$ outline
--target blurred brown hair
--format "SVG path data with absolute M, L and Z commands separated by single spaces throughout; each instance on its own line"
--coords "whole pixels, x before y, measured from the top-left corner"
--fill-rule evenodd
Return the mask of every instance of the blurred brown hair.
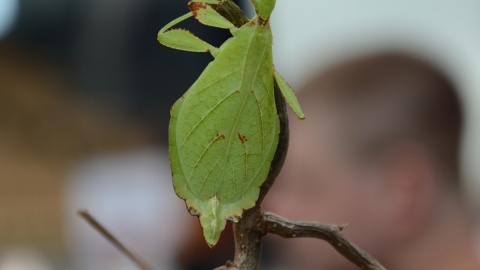
M 395 52 L 388 52 L 370 56 L 365 56 L 344 64 L 340 64 L 310 81 L 300 95 L 302 106 L 330 106 L 341 114 L 343 129 L 342 139 L 359 149 L 363 159 L 384 153 L 387 148 L 402 141 L 411 141 L 419 143 L 428 149 L 436 159 L 437 164 L 456 179 L 458 175 L 459 151 L 463 117 L 459 100 L 452 82 L 442 71 L 426 61 L 403 53 Z

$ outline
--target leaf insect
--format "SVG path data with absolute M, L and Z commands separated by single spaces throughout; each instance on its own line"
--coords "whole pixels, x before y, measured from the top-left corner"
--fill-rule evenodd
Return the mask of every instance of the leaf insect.
M 254 207 L 259 195 L 260 187 L 267 177 L 279 141 L 279 118 L 276 110 L 274 92 L 274 79 L 285 99 L 300 120 L 304 115 L 292 89 L 278 72 L 274 69 L 272 55 L 272 35 L 269 20 L 275 4 L 275 0 L 251 0 L 257 15 L 239 28 L 219 13 L 214 7 L 228 0 L 195 0 L 188 3 L 190 12 L 170 22 L 159 31 L 158 39 L 161 44 L 176 49 L 195 52 L 210 52 L 214 59 L 207 66 L 200 76 L 181 98 L 172 106 L 169 130 L 169 152 L 174 188 L 178 196 L 185 200 L 190 213 L 199 216 L 200 221 L 207 244 L 212 247 L 216 244 L 226 224 L 226 219 L 237 223 L 244 210 Z M 201 23 L 209 26 L 228 29 L 233 36 L 217 48 L 198 38 L 187 30 L 170 28 L 192 16 Z

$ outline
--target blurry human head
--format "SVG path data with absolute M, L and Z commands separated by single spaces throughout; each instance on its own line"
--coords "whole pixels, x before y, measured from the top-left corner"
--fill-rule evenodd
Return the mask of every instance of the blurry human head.
M 327 223 L 349 224 L 345 233 L 352 241 L 387 263 L 390 255 L 403 248 L 407 249 L 409 244 L 431 225 L 448 194 L 458 192 L 458 160 L 462 121 L 461 109 L 453 85 L 441 71 L 423 60 L 405 54 L 392 52 L 368 56 L 338 65 L 312 79 L 300 93 L 299 99 L 307 119 L 301 122 L 292 121 L 290 147 L 283 173 L 272 190 L 268 203 L 278 213 L 292 219 L 311 220 Z M 288 240 L 288 257 L 302 269 L 356 269 L 326 244 L 314 239 Z
M 343 142 L 348 144 L 357 150 L 365 150 L 360 152 L 362 159 L 370 158 L 383 153 L 400 142 L 410 141 L 419 143 L 426 147 L 435 157 L 437 162 L 452 176 L 458 175 L 458 153 L 462 118 L 459 102 L 452 84 L 444 74 L 429 64 L 417 58 L 398 53 L 387 53 L 355 60 L 336 67 L 313 79 L 305 88 L 301 95 L 302 102 L 307 106 L 317 107 L 324 105 L 331 107 L 342 115 L 341 123 Z

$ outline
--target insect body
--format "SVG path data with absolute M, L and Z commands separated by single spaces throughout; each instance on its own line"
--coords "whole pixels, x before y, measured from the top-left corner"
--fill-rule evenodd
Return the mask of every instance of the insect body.
M 269 17 L 276 1 L 270 0 L 251 0 L 257 11 L 257 16 L 238 28 L 216 11 L 213 6 L 221 1 L 190 1 L 189 6 L 191 12 L 173 21 L 160 30 L 158 38 L 160 43 L 173 48 L 198 52 L 210 52 L 215 58 L 205 69 L 197 80 L 179 100 L 172 106 L 169 130 L 169 151 L 174 187 L 178 196 L 186 201 L 187 207 L 192 215 L 199 215 L 205 238 L 209 246 L 215 246 L 226 224 L 226 220 L 237 221 L 242 215 L 243 210 L 253 207 L 259 195 L 259 188 L 266 178 L 278 144 L 279 124 L 274 95 L 274 81 L 275 79 L 285 98 L 300 119 L 304 117 L 293 91 L 273 67 L 272 52 L 272 37 L 269 21 Z M 167 30 L 173 26 L 193 15 L 202 23 L 211 26 L 229 29 L 233 36 L 217 49 L 185 30 L 179 29 Z

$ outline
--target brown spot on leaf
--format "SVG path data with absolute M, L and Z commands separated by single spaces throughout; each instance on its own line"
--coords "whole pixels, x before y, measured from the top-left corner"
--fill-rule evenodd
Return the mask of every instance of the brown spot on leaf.
M 189 2 L 188 5 L 188 7 L 195 17 L 197 17 L 197 14 L 198 10 L 202 9 L 206 9 L 207 5 L 206 3 L 196 2 Z
M 217 135 L 213 142 L 214 142 L 225 139 L 225 138 L 224 134 L 217 134 Z
M 239 89 L 235 91 L 237 94 L 241 92 L 240 91 Z
M 238 136 L 240 140 L 243 144 L 247 141 L 247 138 L 243 135 L 239 133 L 238 132 Z

